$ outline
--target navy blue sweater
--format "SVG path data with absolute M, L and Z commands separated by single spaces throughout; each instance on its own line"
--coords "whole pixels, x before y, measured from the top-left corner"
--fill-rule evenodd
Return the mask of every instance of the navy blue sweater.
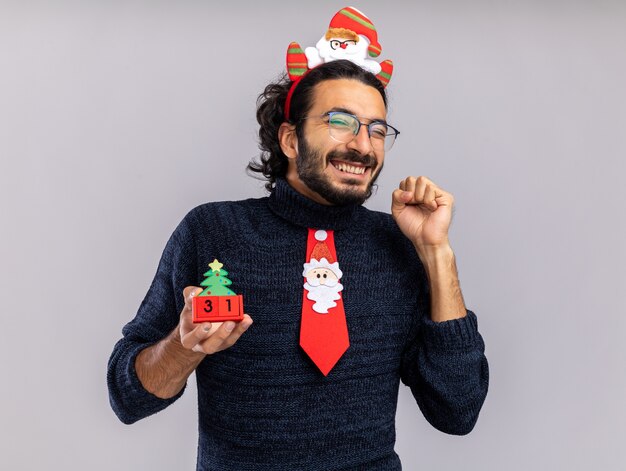
M 135 318 L 123 328 L 123 337 L 116 345 L 109 361 L 108 380 L 111 405 L 122 422 L 131 423 L 164 409 L 184 393 L 165 401 L 144 390 L 133 367 L 137 353 L 168 335 L 176 327 L 183 305 L 182 288 L 201 283 L 209 262 L 219 258 L 234 284 L 230 287 L 244 298 L 245 310 L 255 322 L 233 347 L 205 358 L 197 368 L 199 425 L 198 470 L 396 470 L 402 467 L 394 450 L 396 405 L 400 380 L 409 386 L 423 415 L 436 428 L 449 434 L 466 434 L 473 428 L 488 390 L 488 367 L 475 315 L 470 310 L 465 318 L 435 324 L 429 317 L 429 293 L 426 275 L 413 247 L 388 214 L 371 211 L 361 206 L 324 207 L 298 194 L 282 179 L 270 196 L 265 198 L 204 204 L 192 210 L 177 227 L 164 250 L 155 278 Z M 342 291 L 351 345 L 326 378 L 299 347 L 299 328 L 303 290 L 302 272 L 308 228 L 334 229 L 338 260 L 343 273 Z

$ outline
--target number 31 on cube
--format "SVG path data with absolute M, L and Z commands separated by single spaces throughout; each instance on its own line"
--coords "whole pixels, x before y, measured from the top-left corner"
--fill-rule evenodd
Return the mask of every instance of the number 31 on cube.
M 233 296 L 197 296 L 193 298 L 192 309 L 192 318 L 194 323 L 209 322 L 239 321 L 243 320 L 243 300 L 241 295 L 235 295 Z

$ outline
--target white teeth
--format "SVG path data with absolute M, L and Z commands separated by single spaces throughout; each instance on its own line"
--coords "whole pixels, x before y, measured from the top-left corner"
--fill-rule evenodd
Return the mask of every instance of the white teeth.
M 339 170 L 345 172 L 360 175 L 365 173 L 366 167 L 359 167 L 348 165 L 344 163 L 335 163 L 337 164 L 332 164 Z

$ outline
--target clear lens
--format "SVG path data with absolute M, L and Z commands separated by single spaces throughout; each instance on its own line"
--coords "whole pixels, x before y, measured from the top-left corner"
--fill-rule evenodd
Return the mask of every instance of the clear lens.
M 369 130 L 369 134 L 371 139 L 385 139 L 388 134 L 388 127 L 384 123 L 374 122 L 368 126 Z
M 395 142 L 398 133 L 395 129 L 391 127 L 387 127 L 387 133 L 384 142 L 384 147 L 386 151 L 390 150 L 393 146 Z
M 358 132 L 359 128 L 359 121 L 352 115 L 344 113 L 332 113 L 329 117 L 329 128 L 331 136 L 336 140 L 346 143 L 351 141 Z

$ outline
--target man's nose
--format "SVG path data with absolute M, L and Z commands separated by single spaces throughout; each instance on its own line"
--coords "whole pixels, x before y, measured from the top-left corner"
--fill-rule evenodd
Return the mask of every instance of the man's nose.
M 347 43 L 343 43 L 339 46 L 343 49 L 346 49 L 347 45 Z
M 348 147 L 357 151 L 362 155 L 366 155 L 373 152 L 373 148 L 368 132 L 368 126 L 362 125 L 357 135 L 348 143 Z

